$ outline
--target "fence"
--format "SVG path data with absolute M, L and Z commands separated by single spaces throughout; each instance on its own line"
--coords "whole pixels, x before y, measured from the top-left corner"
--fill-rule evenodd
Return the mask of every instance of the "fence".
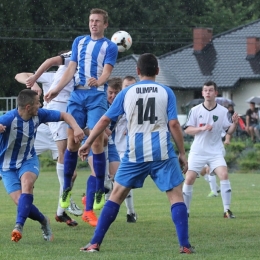
M 2 115 L 6 113 L 8 111 L 13 109 L 17 107 L 17 97 L 0 97 L 0 115 Z

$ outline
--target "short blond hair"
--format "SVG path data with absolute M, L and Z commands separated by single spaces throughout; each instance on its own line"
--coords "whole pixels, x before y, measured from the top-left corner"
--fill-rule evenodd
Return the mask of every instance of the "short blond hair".
M 93 8 L 95 9 L 91 9 L 90 14 L 90 15 L 95 14 L 99 14 L 103 15 L 104 22 L 105 24 L 108 23 L 108 14 L 105 10 L 97 8 Z

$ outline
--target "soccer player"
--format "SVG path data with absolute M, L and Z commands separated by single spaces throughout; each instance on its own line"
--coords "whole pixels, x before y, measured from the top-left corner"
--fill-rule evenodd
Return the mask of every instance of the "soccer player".
M 36 154 L 38 155 L 45 151 L 50 150 L 52 151 L 55 161 L 57 158 L 56 170 L 60 186 L 60 195 L 62 194 L 64 181 L 64 155 L 67 143 L 67 124 L 63 121 L 58 122 L 51 122 L 47 125 L 41 124 L 37 132 L 35 143 Z M 48 91 L 56 86 L 67 67 L 70 59 L 71 51 L 66 52 L 62 52 L 57 56 L 49 58 L 42 63 L 35 73 L 20 73 L 16 75 L 15 79 L 21 83 L 26 84 L 28 88 L 30 88 L 38 93 L 41 93 L 41 89 L 36 82 L 42 83 L 43 94 L 47 94 Z M 56 98 L 49 103 L 44 102 L 44 108 L 54 110 L 58 110 L 62 112 L 66 112 L 67 102 L 73 89 L 73 80 L 67 84 L 67 85 L 59 94 Z M 55 217 L 56 221 L 65 223 L 69 226 L 75 226 L 79 224 L 67 215 L 64 208 L 61 207 L 58 202 L 57 210 Z M 82 215 L 82 211 L 71 198 L 69 207 L 67 208 L 70 213 L 77 216 Z M 53 66 L 60 66 L 56 72 L 56 73 L 46 71 Z M 75 171 L 72 180 L 72 186 L 76 178 L 76 172 Z
M 198 105 L 192 108 L 188 116 L 185 128 L 186 133 L 195 137 L 191 147 L 188 159 L 188 163 L 189 167 L 187 172 L 183 189 L 184 200 L 188 210 L 188 215 L 190 211 L 190 205 L 192 197 L 193 185 L 196 179 L 197 175 L 207 163 L 210 169 L 209 173 L 214 171 L 220 180 L 220 188 L 224 211 L 224 218 L 233 218 L 235 217 L 230 209 L 231 199 L 231 186 L 228 177 L 227 165 L 223 155 L 222 134 L 225 130 L 228 134 L 232 134 L 236 129 L 239 117 L 237 113 L 233 114 L 232 118 L 233 124 L 229 121 L 227 116 L 228 110 L 224 107 L 216 103 L 215 98 L 218 94 L 216 82 L 208 81 L 202 86 L 202 95 L 204 98 L 204 103 Z
M 53 237 L 48 218 L 40 212 L 33 203 L 33 190 L 34 184 L 39 174 L 39 164 L 34 147 L 34 142 L 38 126 L 42 123 L 64 120 L 71 126 L 74 131 L 75 142 L 80 142 L 83 138 L 84 134 L 72 116 L 66 113 L 53 110 L 40 109 L 41 104 L 39 98 L 35 91 L 29 89 L 25 89 L 20 92 L 17 98 L 18 109 L 14 109 L 8 112 L 4 115 L 0 117 L 0 139 L 1 144 L 0 159 L 0 171 L 2 175 L 5 188 L 7 192 L 17 206 L 17 211 L 16 224 L 12 232 L 11 240 L 17 242 L 22 238 L 23 227 L 27 218 L 40 222 L 44 240 L 51 241 Z
M 181 127 L 177 118 L 176 100 L 173 91 L 167 87 L 155 82 L 156 75 L 158 75 L 159 71 L 157 58 L 152 54 L 148 53 L 140 56 L 137 63 L 137 73 L 140 78 L 140 82 L 122 90 L 117 96 L 108 110 L 95 126 L 90 135 L 86 141 L 79 150 L 79 155 L 83 161 L 88 154 L 91 146 L 98 135 L 100 135 L 110 123 L 111 119 L 115 120 L 121 115 L 126 114 L 127 123 L 127 150 L 121 162 L 118 170 L 115 176 L 114 186 L 110 198 L 106 203 L 101 213 L 94 235 L 91 240 L 90 243 L 80 249 L 81 251 L 94 252 L 98 252 L 103 239 L 110 226 L 115 219 L 119 211 L 120 206 L 129 192 L 133 188 L 141 188 L 146 177 L 150 175 L 159 189 L 165 191 L 171 205 L 171 209 L 172 219 L 175 225 L 180 246 L 180 253 L 193 253 L 194 251 L 189 242 L 188 235 L 188 220 L 187 209 L 183 201 L 182 188 L 183 177 L 179 161 L 186 172 L 187 168 L 187 164 Z M 170 139 L 171 134 L 179 152 L 179 159 L 176 155 Z
M 52 99 L 57 96 L 60 90 L 75 76 L 75 89 L 72 93 L 68 102 L 67 110 L 76 120 L 82 129 L 87 128 L 91 130 L 100 118 L 107 110 L 107 100 L 106 95 L 107 81 L 116 62 L 118 51 L 117 45 L 104 37 L 104 32 L 108 25 L 108 16 L 107 12 L 101 9 L 93 9 L 90 11 L 89 22 L 90 35 L 85 35 L 77 37 L 73 42 L 71 60 L 66 71 L 57 86 L 45 96 L 45 100 L 49 102 Z M 97 189 L 95 195 L 94 209 L 97 210 L 103 208 L 105 202 L 104 183 L 106 164 L 106 160 L 103 146 L 104 142 L 104 134 L 101 132 L 92 145 L 94 170 L 96 174 L 98 188 Z M 77 163 L 79 144 L 75 143 L 73 137 L 73 131 L 68 128 L 68 144 L 64 159 L 64 181 L 63 194 L 61 198 L 61 206 L 65 208 L 69 206 L 69 202 L 71 194 L 71 179 Z

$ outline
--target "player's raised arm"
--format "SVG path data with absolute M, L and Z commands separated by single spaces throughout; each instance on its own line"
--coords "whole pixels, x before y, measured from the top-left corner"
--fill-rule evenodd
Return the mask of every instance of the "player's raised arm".
M 50 68 L 53 66 L 57 66 L 62 65 L 62 63 L 63 61 L 61 56 L 54 56 L 56 57 L 49 58 L 44 61 L 39 67 L 35 73 L 31 75 L 27 78 L 25 83 L 27 87 L 32 87 L 39 77 Z
M 20 83 L 24 84 L 28 87 L 26 88 L 31 88 L 31 90 L 35 91 L 40 97 L 42 94 L 42 90 L 40 86 L 35 82 L 33 82 L 35 83 L 31 85 L 33 86 L 29 86 L 25 84 L 28 79 L 29 78 L 33 76 L 33 73 L 23 72 L 21 73 L 16 74 L 15 79 Z
M 57 86 L 53 89 L 48 92 L 45 96 L 44 98 L 46 102 L 49 102 L 58 95 L 61 90 L 68 84 L 73 77 L 77 67 L 77 63 L 73 61 L 70 61 L 67 69 L 63 75 Z

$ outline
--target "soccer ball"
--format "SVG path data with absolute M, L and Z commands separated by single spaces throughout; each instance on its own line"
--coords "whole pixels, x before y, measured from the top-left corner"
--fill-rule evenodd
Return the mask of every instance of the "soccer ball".
M 123 52 L 127 50 L 131 47 L 132 43 L 132 39 L 130 35 L 130 34 L 125 31 L 116 31 L 111 38 L 111 41 L 117 44 L 119 53 L 120 52 Z

